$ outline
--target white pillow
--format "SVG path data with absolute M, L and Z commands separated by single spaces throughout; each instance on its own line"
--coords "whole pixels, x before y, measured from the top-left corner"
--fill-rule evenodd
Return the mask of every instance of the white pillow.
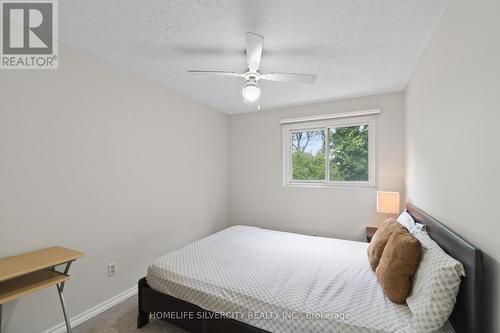
M 397 219 L 397 221 L 401 224 L 411 233 L 413 233 L 417 227 L 415 222 L 409 213 L 405 210 Z
M 462 276 L 466 275 L 462 264 L 444 252 L 437 243 L 432 240 L 425 231 L 420 230 L 412 234 L 422 243 L 423 253 L 422 258 L 418 269 L 414 277 L 412 290 L 410 295 L 406 301 L 409 308 L 412 313 L 414 329 L 420 333 L 424 333 L 433 332 L 441 328 L 447 321 L 454 307 L 459 289 Z
M 413 229 L 413 233 L 415 233 L 419 231 L 425 231 L 425 225 L 424 225 L 420 223 L 415 223 L 415 229 Z

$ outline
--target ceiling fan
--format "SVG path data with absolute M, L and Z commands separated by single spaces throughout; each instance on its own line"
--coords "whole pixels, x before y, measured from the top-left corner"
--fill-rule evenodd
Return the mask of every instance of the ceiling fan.
M 247 69 L 242 73 L 223 71 L 221 71 L 188 70 L 189 73 L 200 74 L 205 74 L 221 76 L 236 77 L 244 78 L 246 83 L 242 91 L 245 102 L 255 102 L 260 96 L 261 90 L 258 84 L 259 80 L 282 81 L 286 82 L 309 83 L 315 83 L 317 76 L 314 74 L 280 73 L 271 73 L 265 74 L 260 71 L 260 67 L 264 37 L 258 34 L 250 32 L 246 32 L 246 43 Z

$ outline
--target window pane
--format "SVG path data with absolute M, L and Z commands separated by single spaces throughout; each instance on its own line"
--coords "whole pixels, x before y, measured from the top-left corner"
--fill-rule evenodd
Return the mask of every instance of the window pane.
M 325 180 L 325 163 L 324 140 L 324 132 L 321 128 L 320 130 L 312 130 L 292 132 L 292 180 Z
M 369 165 L 368 136 L 368 125 L 332 128 L 329 129 L 329 169 L 331 181 L 369 181 Z

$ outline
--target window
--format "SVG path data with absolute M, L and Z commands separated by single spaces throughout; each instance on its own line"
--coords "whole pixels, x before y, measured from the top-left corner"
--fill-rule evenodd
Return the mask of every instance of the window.
M 282 121 L 283 141 L 283 153 L 284 185 L 301 186 L 327 186 L 344 185 L 375 186 L 375 121 L 378 110 L 358 112 L 356 116 L 345 114 L 321 117 L 310 119 L 294 119 Z

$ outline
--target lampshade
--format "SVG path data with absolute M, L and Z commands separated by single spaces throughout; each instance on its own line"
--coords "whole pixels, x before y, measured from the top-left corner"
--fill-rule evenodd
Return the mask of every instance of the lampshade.
M 377 194 L 377 213 L 395 214 L 399 214 L 400 196 L 399 192 L 392 192 L 378 191 Z
M 261 91 L 259 87 L 256 83 L 250 82 L 248 83 L 247 83 L 242 92 L 246 102 L 252 102 L 256 101 L 259 97 L 261 93 Z

